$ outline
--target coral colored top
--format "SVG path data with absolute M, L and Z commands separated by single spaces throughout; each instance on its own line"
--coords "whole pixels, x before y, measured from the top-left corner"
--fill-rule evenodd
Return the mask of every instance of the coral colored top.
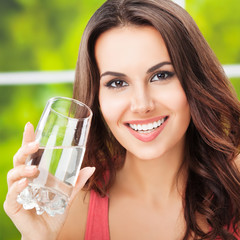
M 108 198 L 107 196 L 102 198 L 100 195 L 95 192 L 95 191 L 91 190 L 90 194 L 90 198 L 88 210 L 87 224 L 86 225 L 85 240 L 110 240 L 109 228 L 108 221 Z
M 102 197 L 94 191 L 92 189 L 90 193 L 90 198 L 88 212 L 86 228 L 85 236 L 85 240 L 110 240 L 109 228 L 108 215 L 108 206 L 109 200 L 107 196 L 106 197 Z M 235 236 L 237 240 L 240 240 L 240 236 Z M 220 240 L 220 238 L 215 239 Z

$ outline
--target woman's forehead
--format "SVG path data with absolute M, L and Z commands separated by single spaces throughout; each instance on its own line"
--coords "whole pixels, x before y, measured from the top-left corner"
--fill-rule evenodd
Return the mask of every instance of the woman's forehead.
M 117 68 L 122 65 L 130 65 L 134 66 L 135 63 L 144 64 L 149 63 L 149 67 L 163 61 L 170 61 L 169 55 L 163 39 L 160 33 L 154 28 L 150 26 L 139 27 L 132 26 L 120 27 L 109 30 L 100 35 L 96 42 L 95 49 L 95 55 L 98 66 L 101 70 L 104 66 L 108 66 L 113 68 Z

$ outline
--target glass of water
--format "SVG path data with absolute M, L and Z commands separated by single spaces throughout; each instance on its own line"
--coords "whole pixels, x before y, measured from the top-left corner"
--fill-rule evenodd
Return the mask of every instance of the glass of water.
M 36 129 L 36 141 L 39 142 L 39 150 L 30 156 L 26 161 L 26 165 L 37 165 L 39 170 L 39 175 L 33 179 L 29 179 L 29 184 L 18 196 L 17 201 L 22 204 L 24 209 L 31 209 L 36 208 L 37 214 L 41 215 L 44 211 L 51 216 L 58 214 L 63 214 L 66 207 L 79 173 L 85 150 L 86 143 L 91 122 L 92 112 L 90 108 L 77 100 L 63 97 L 50 98 L 46 106 Z

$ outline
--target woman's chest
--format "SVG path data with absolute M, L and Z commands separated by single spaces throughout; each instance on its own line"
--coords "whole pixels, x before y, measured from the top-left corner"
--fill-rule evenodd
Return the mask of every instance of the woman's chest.
M 185 230 L 185 224 L 184 215 L 180 204 L 173 205 L 171 206 L 161 207 L 156 204 L 152 203 L 150 204 L 143 201 L 131 201 L 131 199 L 122 199 L 115 202 L 110 201 L 109 208 L 109 223 L 110 239 L 115 240 L 122 239 L 129 240 L 127 239 L 150 240 L 160 239 L 169 240 L 179 240 L 183 238 Z

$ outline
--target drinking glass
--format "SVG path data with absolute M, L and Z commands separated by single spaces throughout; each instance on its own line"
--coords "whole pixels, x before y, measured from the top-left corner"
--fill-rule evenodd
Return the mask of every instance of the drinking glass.
M 39 142 L 39 150 L 35 153 L 29 156 L 25 163 L 28 165 L 37 165 L 39 170 L 39 174 L 36 178 L 30 179 L 28 185 L 18 196 L 17 201 L 22 204 L 24 209 L 31 209 L 35 208 L 38 215 L 42 214 L 44 211 L 51 216 L 58 214 L 63 214 L 66 207 L 79 173 L 85 150 L 86 143 L 90 126 L 92 115 L 90 108 L 77 100 L 63 97 L 56 97 L 49 100 L 43 112 L 35 132 L 36 136 L 36 141 Z

